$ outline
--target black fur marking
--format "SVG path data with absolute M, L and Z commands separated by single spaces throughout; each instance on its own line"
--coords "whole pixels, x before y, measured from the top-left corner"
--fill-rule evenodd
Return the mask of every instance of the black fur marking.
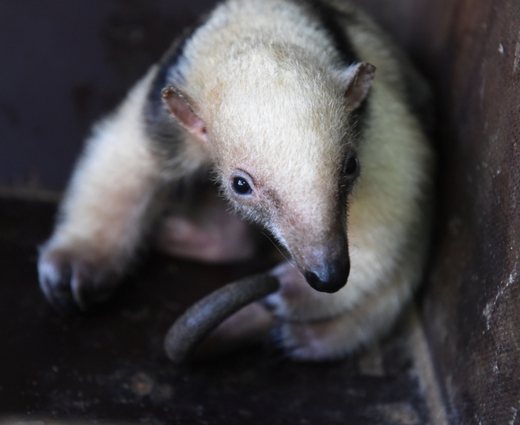
M 209 16 L 203 16 L 196 24 L 186 29 L 180 37 L 175 40 L 158 64 L 159 70 L 157 74 L 152 82 L 144 108 L 144 113 L 146 126 L 146 130 L 150 138 L 155 142 L 159 152 L 168 158 L 176 157 L 181 152 L 179 132 L 181 131 L 180 127 L 165 106 L 162 97 L 162 90 L 169 84 L 168 77 L 173 69 L 178 65 L 183 56 L 185 47 L 188 40 L 192 37 L 196 30 L 206 22 Z
M 433 129 L 434 119 L 434 104 L 429 88 L 422 81 L 422 77 L 415 68 L 410 60 L 402 50 L 395 48 L 394 41 L 384 32 L 378 26 L 372 26 L 371 31 L 375 31 L 379 37 L 387 42 L 391 53 L 398 62 L 400 66 L 401 77 L 403 93 L 405 97 L 405 102 L 408 106 L 412 114 L 416 116 L 424 130 L 427 134 L 431 134 Z M 351 14 L 339 10 L 334 12 L 340 19 L 344 20 L 346 25 L 365 25 L 366 23 L 362 21 L 356 13 Z M 363 121 L 366 111 L 360 111 L 359 116 Z M 366 100 L 364 103 L 366 110 Z M 321 1 L 319 0 L 310 0 L 313 1 Z
M 300 7 L 304 7 L 311 18 L 319 23 L 321 28 L 323 28 L 328 35 L 333 45 L 340 56 L 345 67 L 355 63 L 359 62 L 359 58 L 345 32 L 345 30 L 337 18 L 342 13 L 331 6 L 319 0 L 306 0 L 302 2 L 296 2 Z
M 351 20 L 352 16 L 346 14 L 342 11 L 336 9 L 332 6 L 320 0 L 305 0 L 303 4 L 312 19 L 316 20 L 329 36 L 330 39 L 341 58 L 345 68 L 352 64 L 360 62 L 360 59 L 349 39 L 346 31 L 345 24 L 340 21 L 340 19 L 346 19 Z M 349 119 L 349 125 L 355 131 L 351 132 L 356 140 L 361 137 L 364 128 L 364 124 L 367 119 L 368 109 L 367 105 L 369 101 L 370 93 L 357 109 L 350 114 Z M 295 3 L 300 5 L 303 3 Z
M 370 92 L 357 109 L 352 112 L 349 117 L 349 124 L 352 130 L 352 134 L 355 144 L 361 138 L 365 124 L 368 118 L 368 104 L 370 100 Z
M 346 68 L 351 65 L 361 61 L 348 36 L 346 26 L 355 21 L 355 16 L 336 9 L 332 6 L 320 0 L 305 0 L 305 4 L 311 17 L 319 22 L 321 27 L 328 33 L 330 39 L 338 53 L 342 61 L 342 65 Z M 351 131 L 352 141 L 356 146 L 363 137 L 363 131 L 366 126 L 365 123 L 369 118 L 368 114 L 369 104 L 371 96 L 370 91 L 358 108 L 349 114 L 348 120 Z M 338 204 L 340 209 L 339 213 L 343 217 L 347 215 L 348 204 L 344 200 L 352 190 L 354 183 L 357 179 L 347 184 L 341 179 L 339 183 L 338 194 L 341 200 Z

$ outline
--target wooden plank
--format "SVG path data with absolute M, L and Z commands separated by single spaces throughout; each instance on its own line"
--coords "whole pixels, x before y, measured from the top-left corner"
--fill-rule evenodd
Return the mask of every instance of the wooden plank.
M 432 2 L 428 0 L 390 1 L 379 7 L 379 1 L 369 0 L 366 4 L 412 53 L 422 66 L 423 71 L 433 80 L 438 104 L 439 129 L 436 141 L 439 151 L 439 203 L 436 239 L 430 271 L 424 291 L 423 317 L 432 351 L 451 411 L 451 423 L 504 424 L 520 424 L 520 262 L 520 217 L 518 213 L 520 180 L 520 102 L 520 3 L 515 0 L 445 0 Z

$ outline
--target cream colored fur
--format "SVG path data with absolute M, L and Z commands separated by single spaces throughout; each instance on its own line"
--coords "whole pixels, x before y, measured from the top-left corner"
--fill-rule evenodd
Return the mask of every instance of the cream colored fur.
M 241 214 L 266 226 L 294 258 L 272 270 L 282 281 L 282 288 L 263 303 L 282 320 L 282 343 L 296 359 L 322 359 L 342 356 L 388 331 L 418 284 L 428 243 L 432 163 L 432 153 L 419 123 L 406 102 L 400 54 L 367 18 L 345 2 L 328 2 L 341 11 L 345 31 L 361 61 L 374 65 L 377 69 L 367 105 L 367 119 L 359 143 L 347 119 L 352 109 L 345 100 L 348 74 L 327 35 L 297 3 L 283 0 L 230 0 L 216 8 L 208 21 L 187 41 L 181 66 L 170 73 L 170 83 L 184 94 L 195 114 L 205 123 L 207 133 L 203 139 L 185 132 L 186 148 L 179 158 L 162 158 L 144 132 L 142 108 L 155 68 L 135 87 L 118 111 L 97 129 L 73 177 L 55 233 L 42 250 L 39 269 L 43 289 L 52 300 L 52 282 L 58 282 L 63 262 L 84 261 L 98 278 L 94 279 L 100 286 L 126 271 L 155 215 L 155 203 L 166 183 L 187 175 L 208 163 L 214 165 L 226 197 Z M 310 262 L 327 261 L 322 247 L 343 228 L 346 220 L 351 269 L 347 285 L 334 295 L 315 292 L 297 270 Z M 362 172 L 348 199 L 348 219 L 339 216 L 337 189 L 342 160 L 350 152 L 357 152 Z M 233 193 L 230 183 L 237 172 L 247 174 L 254 183 L 254 194 L 246 199 Z M 71 287 L 76 302 L 82 305 L 82 288 Z
M 159 163 L 152 153 L 144 133 L 141 109 L 151 80 L 156 72 L 155 67 L 129 94 L 126 100 L 114 114 L 94 128 L 93 135 L 88 142 L 83 156 L 77 165 L 68 190 L 60 209 L 60 217 L 52 238 L 42 247 L 39 263 L 40 282 L 46 275 L 51 282 L 58 282 L 68 262 L 72 263 L 72 294 L 76 302 L 83 307 L 85 301 L 81 297 L 80 273 L 93 273 L 92 285 L 103 285 L 107 278 L 115 280 L 124 272 L 136 249 L 149 222 L 148 218 L 158 185 L 161 180 Z M 81 262 L 80 270 L 73 271 L 75 261 Z M 48 296 L 48 287 L 41 285 Z

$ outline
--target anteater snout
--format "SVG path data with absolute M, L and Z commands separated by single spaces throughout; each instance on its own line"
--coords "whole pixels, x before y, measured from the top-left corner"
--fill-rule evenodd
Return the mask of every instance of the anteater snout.
M 333 293 L 339 291 L 346 284 L 350 270 L 350 263 L 348 257 L 347 258 L 331 263 L 329 263 L 321 267 L 316 267 L 309 269 L 305 272 L 305 278 L 311 287 L 320 292 Z

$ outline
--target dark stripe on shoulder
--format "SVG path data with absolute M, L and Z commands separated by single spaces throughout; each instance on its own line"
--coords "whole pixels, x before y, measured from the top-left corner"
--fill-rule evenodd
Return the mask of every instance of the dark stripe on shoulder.
M 168 83 L 168 77 L 172 69 L 176 67 L 183 56 L 185 46 L 187 42 L 193 35 L 197 29 L 207 21 L 209 14 L 200 17 L 196 24 L 189 27 L 173 42 L 171 46 L 158 63 L 159 71 L 152 82 L 143 111 L 145 119 L 146 130 L 150 138 L 156 143 L 159 150 L 169 157 L 177 156 L 179 147 L 178 138 L 179 127 L 174 121 L 164 105 L 161 93 Z
M 179 61 L 183 55 L 185 45 L 199 26 L 194 26 L 185 30 L 180 37 L 175 40 L 171 46 L 158 63 L 159 71 L 153 81 L 151 87 L 148 97 L 148 102 L 154 109 L 159 106 L 160 108 L 163 105 L 161 93 L 162 89 L 167 85 L 167 81 L 168 75 L 171 69 L 175 68 Z
M 295 2 L 301 7 L 303 7 L 312 18 L 314 20 L 319 23 L 321 28 L 328 34 L 332 44 L 341 57 L 343 62 L 347 66 L 353 63 L 359 62 L 359 58 L 352 45 L 342 25 L 338 19 L 341 12 L 335 9 L 331 5 L 319 0 L 306 0 Z
M 299 4 L 303 6 L 328 34 L 331 41 L 342 59 L 345 67 L 361 61 L 348 37 L 344 22 L 346 17 L 345 13 L 320 0 L 305 0 Z M 354 137 L 358 138 L 361 137 L 365 123 L 368 117 L 368 107 L 367 105 L 370 100 L 370 93 L 357 109 L 351 113 L 349 117 L 350 125 L 353 130 Z

